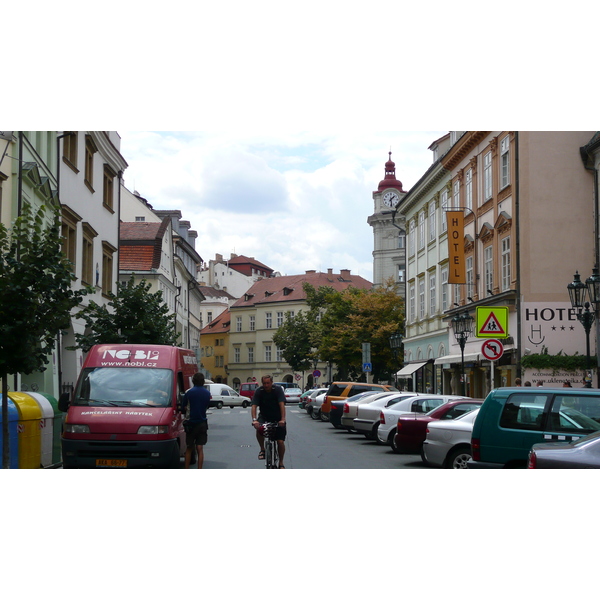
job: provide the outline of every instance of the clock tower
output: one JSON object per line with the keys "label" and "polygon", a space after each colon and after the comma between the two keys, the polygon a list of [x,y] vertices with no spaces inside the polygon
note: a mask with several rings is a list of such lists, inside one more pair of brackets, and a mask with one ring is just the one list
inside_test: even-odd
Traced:
{"label": "clock tower", "polygon": [[384,282],[391,278],[398,284],[400,294],[405,298],[405,242],[406,234],[404,217],[401,213],[401,204],[407,192],[403,191],[402,183],[396,178],[395,169],[395,164],[391,159],[391,150],[388,160],[385,164],[385,178],[379,182],[378,189],[372,193],[374,204],[374,213],[366,220],[373,229],[374,237],[373,266],[373,282],[376,287],[382,286]]}

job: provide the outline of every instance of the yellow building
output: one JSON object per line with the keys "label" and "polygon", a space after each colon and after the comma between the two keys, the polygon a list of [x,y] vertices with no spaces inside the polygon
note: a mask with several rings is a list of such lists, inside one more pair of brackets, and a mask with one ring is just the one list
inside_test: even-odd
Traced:
{"label": "yellow building", "polygon": [[223,383],[228,384],[227,360],[228,356],[230,323],[230,314],[229,310],[225,310],[200,331],[200,338],[201,368],[207,378],[217,383]]}

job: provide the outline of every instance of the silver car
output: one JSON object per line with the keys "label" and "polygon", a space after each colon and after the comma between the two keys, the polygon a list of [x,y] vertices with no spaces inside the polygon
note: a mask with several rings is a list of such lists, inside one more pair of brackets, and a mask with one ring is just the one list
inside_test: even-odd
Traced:
{"label": "silver car", "polygon": [[566,468],[570,469],[581,468],[600,468],[600,430],[574,441],[567,443],[563,442],[534,444],[529,454],[528,463],[528,469],[541,468]]}

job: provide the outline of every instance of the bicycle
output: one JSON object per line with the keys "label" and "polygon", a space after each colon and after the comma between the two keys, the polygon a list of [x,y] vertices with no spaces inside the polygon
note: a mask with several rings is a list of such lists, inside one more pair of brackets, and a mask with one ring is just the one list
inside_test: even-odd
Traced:
{"label": "bicycle", "polygon": [[275,437],[275,432],[279,424],[275,422],[266,422],[261,425],[260,430],[264,437],[265,453],[265,465],[267,469],[278,469],[279,460],[278,451],[278,443]]}

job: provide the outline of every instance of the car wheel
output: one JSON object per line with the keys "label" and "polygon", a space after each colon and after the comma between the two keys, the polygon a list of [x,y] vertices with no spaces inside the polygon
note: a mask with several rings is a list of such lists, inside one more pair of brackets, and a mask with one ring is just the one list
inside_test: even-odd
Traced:
{"label": "car wheel", "polygon": [[467,463],[471,458],[471,452],[470,448],[463,447],[454,450],[450,452],[446,460],[445,467],[455,469],[467,469]]}
{"label": "car wheel", "polygon": [[218,409],[222,409],[223,407],[223,403],[224,402],[221,401],[217,402],[216,407]]}
{"label": "car wheel", "polygon": [[317,411],[313,409],[310,414],[311,414],[311,418],[314,420],[320,420],[320,411]]}
{"label": "car wheel", "polygon": [[401,452],[400,448],[397,445],[395,441],[396,429],[394,429],[390,434],[390,439],[392,451],[397,454]]}
{"label": "car wheel", "polygon": [[320,417],[321,421],[326,422],[330,421],[329,420],[329,413],[323,413],[321,410],[320,413]]}
{"label": "car wheel", "polygon": [[248,405],[249,405],[247,401],[243,401],[242,404],[242,408],[244,408],[244,409],[248,407]]}
{"label": "car wheel", "polygon": [[429,464],[425,456],[424,449],[423,445],[421,448],[420,454],[422,462],[426,465],[429,466]]}

